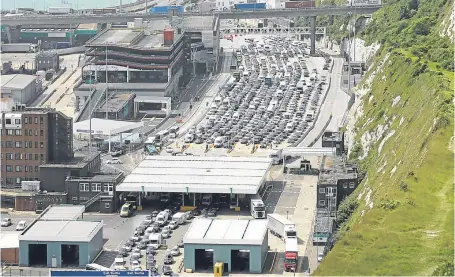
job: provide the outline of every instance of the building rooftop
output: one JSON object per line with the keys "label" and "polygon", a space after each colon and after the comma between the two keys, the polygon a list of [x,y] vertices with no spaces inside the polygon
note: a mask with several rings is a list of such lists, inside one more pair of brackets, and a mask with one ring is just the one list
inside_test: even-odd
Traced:
{"label": "building rooftop", "polygon": [[95,23],[82,23],[78,25],[77,29],[80,30],[97,30],[97,24]]}
{"label": "building rooftop", "polygon": [[41,241],[48,242],[46,241],[77,242],[89,242],[103,226],[102,221],[70,221],[66,220],[56,221],[43,221],[39,220],[36,221],[20,235],[19,240],[24,241]]}
{"label": "building rooftop", "polygon": [[334,219],[333,217],[323,216],[318,215],[316,218],[316,223],[314,228],[315,228],[314,232],[317,233],[331,233],[333,230],[333,223]]}
{"label": "building rooftop", "polygon": [[187,16],[189,17],[184,17],[182,22],[182,26],[185,31],[193,32],[205,30],[212,30],[213,28],[213,17],[211,16]]}
{"label": "building rooftop", "polygon": [[267,234],[267,220],[222,220],[199,218],[193,221],[189,229],[186,233],[183,239],[184,243],[204,244],[233,245],[231,244],[242,245],[262,245],[264,239]]}
{"label": "building rooftop", "polygon": [[[170,49],[173,45],[168,46],[164,46],[164,28],[161,30],[156,30],[153,28],[144,27],[142,28],[112,28],[102,32],[87,42],[86,46],[90,47],[101,46],[114,46],[138,49],[141,50],[147,50],[152,49],[159,50]],[[174,30],[174,44],[183,36],[177,33],[177,30]]]}
{"label": "building rooftop", "polygon": [[341,142],[343,139],[343,132],[331,132],[327,131],[326,133],[325,131],[322,137],[322,140],[325,141]]}
{"label": "building rooftop", "polygon": [[318,184],[337,184],[337,181],[341,179],[356,179],[360,176],[358,176],[357,165],[353,164],[345,164],[341,163],[343,164],[337,164],[330,166],[332,167],[322,169],[319,178]]}
{"label": "building rooftop", "polygon": [[[107,108],[109,112],[118,112],[122,110],[123,108],[130,100],[131,99],[135,97],[135,93],[126,93],[124,94],[116,94],[111,97],[107,102]],[[97,108],[96,112],[106,112],[106,102],[104,102],[101,106]]]}
{"label": "building rooftop", "polygon": [[[122,92],[132,92],[140,90],[147,91],[150,95],[159,96],[164,96],[169,83],[164,83],[108,83],[108,90],[111,91],[115,90]],[[104,83],[98,83],[94,85],[82,83],[81,85],[77,87],[77,90],[88,90],[86,91],[92,90],[94,86],[98,90],[104,90],[106,86]],[[103,71],[105,67],[100,65],[97,70]],[[120,66],[117,70],[122,70]],[[156,91],[150,91],[154,89]]]}
{"label": "building rooftop", "polygon": [[30,85],[31,83],[36,82],[37,77],[33,75],[17,74],[12,74],[10,75],[0,75],[1,88],[16,89],[23,89]]}
{"label": "building rooftop", "polygon": [[53,205],[51,206],[50,206],[40,215],[39,220],[75,220],[79,218],[85,211],[85,206],[83,205]]}
{"label": "building rooftop", "polygon": [[96,151],[95,151],[91,153],[87,153],[75,152],[74,157],[71,161],[63,162],[52,163],[48,163],[40,165],[40,168],[82,168],[93,160],[100,155],[100,152]]}
{"label": "building rooftop", "polygon": [[268,170],[271,164],[271,159],[267,158],[245,157],[217,157],[195,156],[147,156],[125,179],[121,184],[117,186],[117,191],[141,191],[143,186],[145,192],[178,192],[207,193],[227,193],[256,194],[262,184]]}
{"label": "building rooftop", "polygon": [[123,176],[123,173],[121,172],[117,173],[108,173],[98,174],[92,177],[68,177],[67,180],[80,180],[92,182],[113,182],[115,181],[122,176]]}
{"label": "building rooftop", "polygon": [[11,231],[12,232],[5,231],[1,230],[3,231],[0,234],[0,249],[17,248],[19,247],[19,232]]}

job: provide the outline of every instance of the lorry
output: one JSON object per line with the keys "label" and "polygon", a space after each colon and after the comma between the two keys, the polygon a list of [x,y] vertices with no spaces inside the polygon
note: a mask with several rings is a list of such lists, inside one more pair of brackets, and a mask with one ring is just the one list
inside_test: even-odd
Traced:
{"label": "lorry", "polygon": [[268,227],[272,234],[273,234],[285,240],[286,241],[289,239],[297,239],[297,236],[296,227],[294,223],[285,217],[281,215],[273,213],[274,214],[269,214],[267,215],[268,221]]}
{"label": "lorry", "polygon": [[159,233],[153,233],[149,235],[149,241],[147,245],[147,247],[151,247],[155,249],[156,249],[160,248],[163,243],[164,245],[164,240],[161,234]]}
{"label": "lorry", "polygon": [[176,10],[177,13],[180,14],[184,12],[184,7],[182,6],[155,6],[150,9],[150,14],[166,14],[170,11],[168,10]]}
{"label": "lorry", "polygon": [[291,238],[286,240],[285,245],[285,254],[284,267],[284,271],[290,271],[294,272],[297,268],[298,258],[298,243],[297,238]]}
{"label": "lorry", "polygon": [[261,197],[257,194],[250,196],[250,212],[252,217],[256,219],[265,219],[266,217],[265,205]]}
{"label": "lorry", "polygon": [[234,4],[235,11],[236,10],[265,10],[266,8],[266,3],[237,3],[239,4]]}
{"label": "lorry", "polygon": [[1,52],[4,53],[32,53],[37,52],[37,45],[29,43],[12,43],[6,44],[2,43],[1,46]]}
{"label": "lorry", "polygon": [[60,14],[68,14],[73,13],[73,9],[72,8],[64,7],[49,7],[48,9],[48,13],[51,14],[55,14],[53,15]]}

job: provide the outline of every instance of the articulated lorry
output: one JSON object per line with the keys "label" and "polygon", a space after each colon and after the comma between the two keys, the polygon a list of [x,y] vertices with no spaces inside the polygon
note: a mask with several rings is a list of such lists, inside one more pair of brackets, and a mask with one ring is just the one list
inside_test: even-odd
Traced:
{"label": "articulated lorry", "polygon": [[283,149],[281,149],[273,153],[268,156],[272,159],[272,164],[275,165],[281,164],[283,161],[283,159],[289,159],[293,157],[290,155],[284,156]]}
{"label": "articulated lorry", "polygon": [[298,245],[297,238],[288,238],[290,239],[286,239],[285,250],[284,271],[294,271],[297,269],[298,259]]}
{"label": "articulated lorry", "polygon": [[17,43],[3,44],[2,42],[1,47],[1,52],[4,53],[32,53],[37,52],[38,48],[38,46],[34,44],[28,43]]}
{"label": "articulated lorry", "polygon": [[273,213],[275,214],[269,214],[267,215],[268,221],[268,227],[272,234],[273,234],[285,240],[286,241],[289,239],[297,239],[296,225],[285,217],[281,215],[277,214]]}

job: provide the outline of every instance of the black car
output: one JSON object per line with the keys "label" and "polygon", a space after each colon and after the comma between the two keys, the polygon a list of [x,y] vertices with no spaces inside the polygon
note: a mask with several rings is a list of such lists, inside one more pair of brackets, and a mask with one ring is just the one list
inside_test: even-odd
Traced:
{"label": "black car", "polygon": [[164,260],[164,264],[167,265],[171,265],[174,261],[171,255],[169,255],[165,257]]}

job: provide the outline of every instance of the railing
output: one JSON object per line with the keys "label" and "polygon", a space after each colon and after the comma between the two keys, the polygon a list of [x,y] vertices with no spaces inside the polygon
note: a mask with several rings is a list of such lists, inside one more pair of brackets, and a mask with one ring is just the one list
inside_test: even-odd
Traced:
{"label": "railing", "polygon": [[91,206],[94,203],[99,200],[101,195],[104,192],[100,192],[94,196],[90,199],[85,202],[81,203],[81,205],[85,205],[87,207]]}

